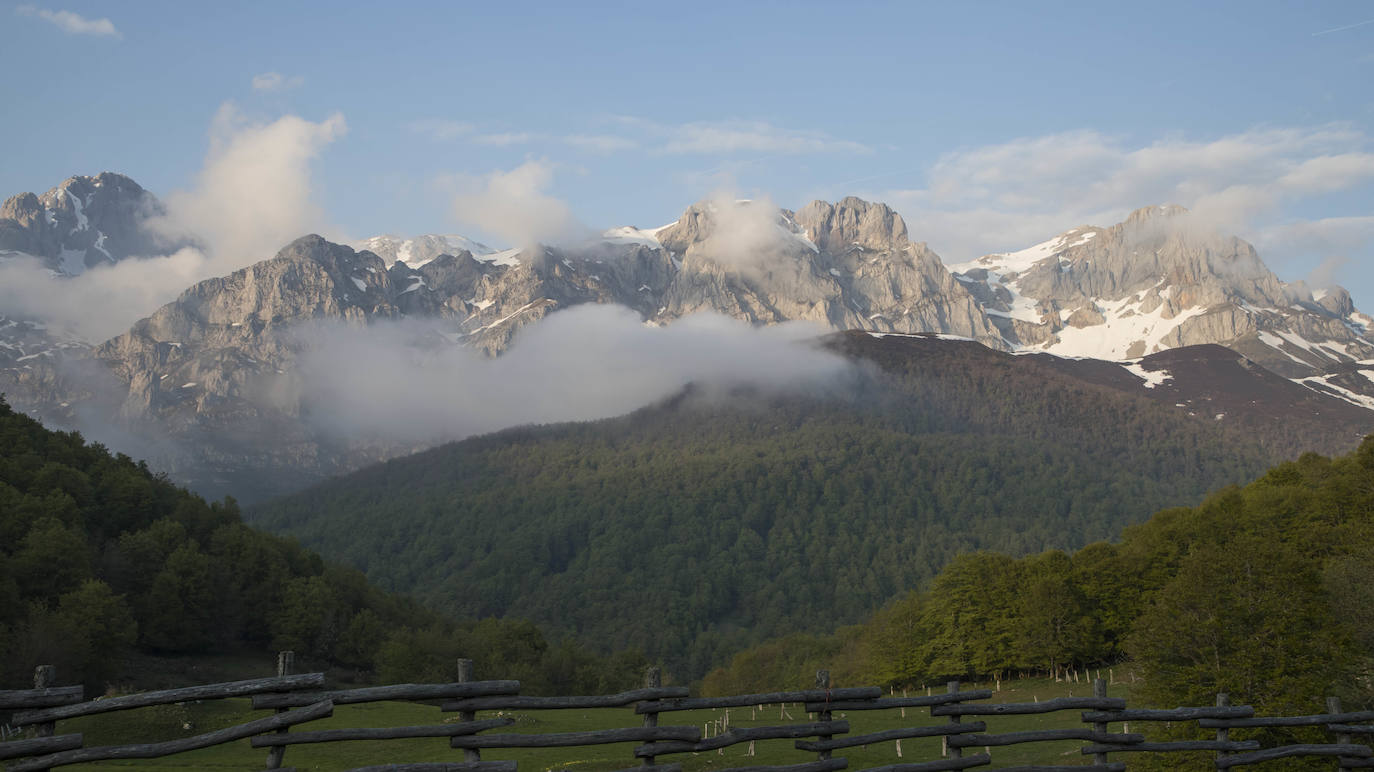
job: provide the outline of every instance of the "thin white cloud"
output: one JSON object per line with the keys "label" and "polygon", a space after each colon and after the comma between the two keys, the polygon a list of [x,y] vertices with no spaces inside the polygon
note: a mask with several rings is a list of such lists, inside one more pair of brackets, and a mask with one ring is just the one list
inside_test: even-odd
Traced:
{"label": "thin white cloud", "polygon": [[635,149],[640,143],[633,138],[606,134],[580,134],[559,135],[542,132],[520,130],[498,131],[483,131],[481,127],[471,122],[444,118],[428,118],[413,121],[405,125],[407,130],[436,141],[464,140],[474,144],[496,147],[509,147],[539,143],[561,144],[581,150],[598,153],[609,153]]}
{"label": "thin white cloud", "polygon": [[868,153],[871,149],[861,143],[834,138],[823,132],[785,129],[762,121],[723,121],[719,122],[695,122],[666,128],[667,139],[661,147],[662,152],[670,154],[706,154],[717,155],[744,152],[764,152],[782,154],[849,153]]}
{"label": "thin white cloud", "polygon": [[946,154],[928,171],[925,187],[865,192],[868,196],[887,201],[902,211],[915,238],[928,240],[949,262],[959,262],[991,252],[1022,248],[1080,224],[1110,225],[1138,207],[1160,203],[1178,203],[1194,210],[1196,217],[1233,233],[1259,239],[1262,223],[1280,218],[1285,207],[1312,197],[1347,190],[1374,182],[1374,156],[1369,151],[1370,137],[1345,125],[1302,128],[1257,130],[1204,141],[1168,139],[1142,145],[1090,130],[1028,138]]}
{"label": "thin white cloud", "polygon": [[573,147],[591,152],[607,154],[631,150],[638,148],[640,143],[632,139],[620,136],[603,134],[576,134],[563,137],[561,141]]}
{"label": "thin white cloud", "polygon": [[1313,37],[1344,31],[1372,24],[1374,24],[1374,19],[1369,19],[1355,23],[1312,33]]}
{"label": "thin white cloud", "polygon": [[297,75],[288,77],[276,72],[266,72],[253,77],[251,82],[253,90],[271,92],[288,90],[300,87],[304,84],[304,76]]}
{"label": "thin white cloud", "polygon": [[52,24],[68,34],[122,38],[122,34],[109,18],[89,19],[71,11],[63,10],[52,11],[25,4],[16,7],[16,14],[42,19]]}
{"label": "thin white cloud", "polygon": [[669,155],[705,155],[726,156],[741,153],[766,153],[772,155],[798,155],[832,153],[864,154],[872,152],[872,148],[859,142],[837,138],[820,131],[789,129],[758,120],[699,121],[681,124],[666,124],[636,116],[616,115],[602,118],[622,130],[614,133],[579,133],[564,135],[530,132],[497,133],[473,137],[474,142],[505,145],[537,141],[556,142],[592,152],[609,153],[638,149]]}
{"label": "thin white cloud", "polygon": [[498,133],[482,134],[471,136],[471,141],[478,144],[501,147],[524,144],[528,144],[541,136],[530,132],[500,132]]}
{"label": "thin white cloud", "polygon": [[1353,256],[1368,255],[1374,247],[1374,216],[1352,216],[1283,223],[1262,228],[1254,237],[1255,244],[1263,253],[1287,256],[1306,265],[1317,265],[1304,279],[1314,288],[1322,288],[1338,282],[1340,272],[1355,268]]}
{"label": "thin white cloud", "polygon": [[470,135],[476,131],[476,127],[470,122],[431,118],[414,121],[407,125],[411,132],[423,135],[437,141],[446,141]]}

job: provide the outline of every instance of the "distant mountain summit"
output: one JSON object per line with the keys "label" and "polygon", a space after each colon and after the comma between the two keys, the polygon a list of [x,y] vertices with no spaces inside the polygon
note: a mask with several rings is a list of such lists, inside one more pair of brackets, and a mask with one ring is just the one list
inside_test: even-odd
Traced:
{"label": "distant mountain summit", "polygon": [[1284,284],[1268,269],[1250,244],[1196,222],[1182,206],[1158,206],[1136,210],[1123,222],[1108,228],[1081,227],[1019,252],[989,255],[951,267],[996,323],[1004,338],[1015,347],[1064,355],[1128,361],[1171,348],[1210,343],[1224,345],[1284,376],[1296,378],[1312,376],[1339,366],[1374,359],[1374,341],[1369,334],[1373,319],[1355,309],[1348,292],[1339,286],[1312,292],[1304,283]]}
{"label": "distant mountain summit", "polygon": [[[36,259],[51,272],[55,280],[76,276],[97,265],[116,263],[130,257],[169,254],[181,245],[163,241],[144,225],[152,218],[166,214],[158,199],[127,176],[105,171],[97,176],[73,176],[39,196],[31,192],[14,195],[0,204],[0,263],[17,259]],[[20,403],[35,402],[64,408],[71,395],[62,393],[48,364],[54,359],[83,356],[90,342],[70,330],[51,329],[44,323],[8,308],[0,308],[0,385],[13,384],[10,389]]]}
{"label": "distant mountain summit", "polygon": [[834,204],[817,200],[797,212],[782,210],[750,212],[761,205],[751,202],[693,204],[677,222],[657,232],[657,241],[672,256],[677,270],[655,320],[667,321],[702,310],[716,311],[759,325],[800,319],[818,322],[835,330],[856,329],[902,333],[937,332],[973,338],[997,349],[1006,347],[998,331],[975,300],[925,244],[910,241],[904,220],[887,206],[851,197]]}
{"label": "distant mountain summit", "polygon": [[163,207],[155,196],[124,175],[105,172],[95,176],[73,176],[41,195],[24,193],[10,197],[0,207],[0,252],[24,253],[42,258],[50,269],[66,275],[76,275],[101,262],[116,262],[127,257],[165,254],[168,250],[160,248],[156,238],[142,227],[148,218],[164,214]]}

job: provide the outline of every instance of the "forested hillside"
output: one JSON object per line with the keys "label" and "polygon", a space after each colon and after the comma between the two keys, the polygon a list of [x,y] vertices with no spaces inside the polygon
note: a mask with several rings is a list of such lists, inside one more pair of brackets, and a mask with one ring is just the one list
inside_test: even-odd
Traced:
{"label": "forested hillside", "polygon": [[35,664],[56,664],[64,682],[84,681],[90,694],[102,694],[109,683],[130,684],[125,660],[128,654],[191,657],[241,651],[257,652],[268,662],[274,649],[295,649],[306,667],[331,666],[392,681],[451,679],[454,658],[480,652],[481,672],[519,678],[534,692],[615,688],[637,681],[644,657],[632,653],[605,660],[571,643],[552,645],[534,625],[514,619],[459,624],[399,596],[378,591],[358,571],[328,562],[290,540],[264,533],[242,523],[235,502],[210,503],[153,475],[145,464],[85,442],[79,434],[51,432],[0,400],[0,652],[0,688],[30,684]]}
{"label": "forested hillside", "polygon": [[513,615],[535,620],[605,650],[639,647],[682,677],[698,677],[746,645],[789,632],[825,632],[862,619],[898,594],[924,585],[957,554],[990,548],[1018,556],[1111,538],[1165,506],[1195,503],[1210,490],[1251,479],[1304,436],[1285,424],[1264,437],[1071,376],[1039,361],[1001,354],[972,343],[847,335],[831,343],[861,361],[859,383],[841,392],[811,396],[687,394],[625,417],[592,423],[523,428],[465,441],[374,467],[255,509],[251,519],[361,569],[384,588],[410,592],[440,608],[462,615]]}
{"label": "forested hillside", "polygon": [[1054,551],[1020,559],[990,552],[961,555],[940,573],[929,590],[906,593],[861,624],[826,636],[797,636],[775,640],[741,653],[706,679],[706,691],[727,693],[805,685],[816,667],[830,667],[844,683],[920,684],[949,677],[970,678],[1024,670],[1116,665],[1141,676],[1133,691],[1155,706],[1210,705],[1219,691],[1265,712],[1321,712],[1325,695],[1342,695],[1346,707],[1371,704],[1370,680],[1374,675],[1374,436],[1353,453],[1333,460],[1312,453],[1276,466],[1250,485],[1220,490],[1197,507],[1167,509],[1126,531],[1119,543],[1093,543],[1073,553]]}

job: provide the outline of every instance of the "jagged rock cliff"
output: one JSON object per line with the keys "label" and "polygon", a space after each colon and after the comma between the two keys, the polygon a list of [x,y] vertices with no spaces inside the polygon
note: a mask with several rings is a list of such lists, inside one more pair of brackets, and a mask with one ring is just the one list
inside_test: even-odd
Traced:
{"label": "jagged rock cliff", "polygon": [[101,262],[115,262],[130,256],[162,254],[170,250],[142,225],[150,218],[164,213],[157,198],[129,178],[119,174],[105,172],[93,177],[75,175],[43,194],[24,193],[10,197],[0,207],[0,250],[30,254],[44,259],[50,269],[73,276]]}
{"label": "jagged rock cliff", "polygon": [[1080,227],[1021,252],[990,255],[953,267],[962,283],[978,298],[1010,344],[1063,355],[1122,360],[1176,347],[1212,343],[1225,345],[1283,375],[1295,378],[1309,376],[1337,365],[1374,358],[1374,341],[1369,336],[1370,318],[1356,311],[1346,291],[1338,287],[1314,293],[1301,283],[1284,284],[1266,267],[1250,244],[1195,222],[1182,207],[1160,206],[1140,209],[1112,228]]}
{"label": "jagged rock cliff", "polygon": [[762,210],[752,202],[707,202],[693,205],[677,222],[657,232],[657,239],[681,264],[656,319],[669,320],[701,310],[717,311],[758,324],[807,319],[835,329],[863,329],[887,332],[939,332],[972,338],[995,348],[1005,348],[1005,342],[975,301],[924,243],[911,243],[903,219],[888,207],[851,197],[834,204],[816,200],[796,213],[785,210]]}

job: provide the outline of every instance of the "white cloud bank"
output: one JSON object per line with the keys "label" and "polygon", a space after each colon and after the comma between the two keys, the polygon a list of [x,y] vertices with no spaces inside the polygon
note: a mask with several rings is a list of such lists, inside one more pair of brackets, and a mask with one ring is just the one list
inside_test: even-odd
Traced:
{"label": "white cloud bank", "polygon": [[129,258],[112,265],[102,265],[71,278],[53,278],[37,260],[15,259],[0,264],[0,311],[15,317],[43,321],[51,327],[96,343],[121,332],[199,280],[224,275],[270,257],[290,241],[309,232],[327,230],[327,222],[312,196],[310,164],[326,146],[346,132],[344,118],[337,114],[317,123],[291,115],[269,122],[250,122],[231,103],[221,107],[211,127],[209,152],[193,189],[173,192],[164,199],[168,214],[145,223],[147,227],[171,240],[191,237],[204,248],[184,248],[169,256]]}
{"label": "white cloud bank", "polygon": [[52,11],[26,4],[17,6],[15,10],[18,15],[39,18],[52,24],[68,34],[104,37],[122,38],[122,34],[108,18],[89,19],[71,11],[63,10]]}
{"label": "white cloud bank", "polygon": [[363,434],[388,440],[419,443],[453,439],[522,424],[595,419],[620,415],[675,394],[690,383],[718,387],[746,385],[777,392],[809,392],[837,387],[853,369],[846,359],[817,347],[813,341],[824,329],[798,323],[759,328],[716,314],[697,314],[665,327],[645,326],[633,310],[615,306],[586,304],[567,309],[521,331],[512,347],[498,359],[446,344],[426,348],[414,344],[431,330],[427,322],[385,323],[362,329],[328,325],[315,330],[311,347],[299,362],[300,390],[310,400],[310,413],[320,430],[351,438]]}
{"label": "white cloud bank", "polygon": [[496,237],[503,243],[524,247],[539,243],[555,244],[582,242],[592,235],[592,231],[576,219],[567,203],[551,195],[548,191],[553,182],[554,165],[546,161],[531,160],[509,171],[497,171],[479,177],[470,175],[449,175],[440,179],[440,184],[455,190],[452,209],[455,219],[466,227],[471,227]]}
{"label": "white cloud bank", "polygon": [[1319,196],[1346,191],[1374,182],[1374,157],[1369,136],[1346,126],[1304,128],[1255,130],[1206,141],[1167,139],[1140,146],[1096,131],[1077,131],[1024,139],[945,154],[930,170],[925,188],[867,192],[865,196],[887,201],[901,211],[915,237],[927,240],[949,262],[959,262],[992,252],[1023,248],[1079,224],[1109,225],[1119,221],[1134,208],[1157,203],[1177,203],[1192,209],[1196,219],[1253,240],[1268,258],[1282,262],[1295,246],[1294,233],[1340,230],[1347,244],[1368,243],[1369,231],[1363,217],[1344,222],[1282,220],[1286,207]]}
{"label": "white cloud bank", "polygon": [[313,198],[310,165],[324,148],[348,131],[343,116],[337,113],[317,123],[290,114],[266,124],[249,120],[231,103],[224,104],[217,113],[211,125],[209,151],[193,190],[173,192],[166,197],[167,217],[152,226],[170,235],[192,235],[207,243],[215,270],[222,274],[270,257],[289,241],[313,230],[325,229],[326,217]]}

